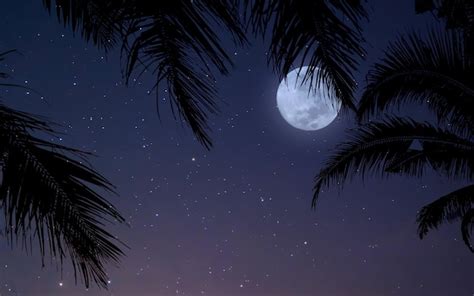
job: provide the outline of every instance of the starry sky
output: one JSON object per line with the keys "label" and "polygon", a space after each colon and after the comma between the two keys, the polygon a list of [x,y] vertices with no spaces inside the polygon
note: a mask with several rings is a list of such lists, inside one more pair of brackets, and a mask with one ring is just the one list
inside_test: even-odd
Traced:
{"label": "starry sky", "polygon": [[[196,142],[189,130],[176,124],[169,111],[169,99],[164,87],[152,92],[153,76],[145,75],[128,87],[123,84],[119,52],[113,51],[106,55],[61,25],[44,10],[40,0],[25,0],[20,2],[0,1],[0,50],[17,49],[0,67],[14,77],[12,81],[30,87],[36,91],[1,89],[1,101],[9,106],[45,116],[62,125],[58,130],[64,134],[55,141],[94,152],[93,166],[117,186],[118,196],[107,195],[127,219],[128,225],[117,225],[109,228],[131,247],[119,266],[108,266],[111,281],[109,291],[75,285],[72,271],[66,266],[62,276],[53,263],[42,268],[38,253],[29,254],[0,242],[0,295],[273,295],[369,296],[376,295],[449,295],[474,296],[474,258],[462,241],[458,224],[446,225],[423,240],[417,239],[415,218],[417,210],[435,198],[464,184],[431,174],[421,179],[394,177],[388,180],[355,178],[341,193],[331,189],[323,194],[318,209],[310,210],[313,178],[335,145],[344,139],[346,128],[353,126],[353,118],[349,115],[340,116],[327,128],[314,132],[299,131],[284,122],[275,104],[279,79],[266,64],[265,45],[260,39],[247,48],[227,47],[234,56],[235,68],[229,77],[217,77],[222,113],[211,120],[214,149],[207,151]],[[430,15],[415,16],[413,0],[369,1],[370,22],[365,27],[368,56],[356,76],[363,87],[366,70],[380,55],[390,39],[413,28],[425,30],[432,19]],[[423,110],[412,108],[410,114],[421,117],[427,116]],[[162,119],[156,113],[156,94]]]}

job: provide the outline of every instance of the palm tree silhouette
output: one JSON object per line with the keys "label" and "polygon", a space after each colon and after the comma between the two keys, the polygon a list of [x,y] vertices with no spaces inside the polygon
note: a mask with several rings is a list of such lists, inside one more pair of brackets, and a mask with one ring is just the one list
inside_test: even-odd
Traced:
{"label": "palm tree silhouette", "polygon": [[[336,183],[342,185],[348,179],[357,174],[364,176],[369,174],[382,176],[398,174],[421,177],[429,167],[444,176],[472,182],[474,178],[474,84],[471,78],[474,74],[474,48],[470,46],[472,42],[473,6],[472,1],[442,1],[436,5],[429,1],[417,1],[419,11],[436,10],[439,16],[447,19],[447,28],[453,29],[439,32],[434,29],[424,37],[414,33],[401,38],[389,45],[385,55],[368,74],[368,84],[359,103],[358,117],[363,122],[368,122],[350,132],[351,140],[341,144],[336,152],[317,175],[314,189],[313,208],[321,192],[326,186]],[[441,197],[422,208],[417,217],[419,237],[424,238],[430,230],[438,228],[444,222],[461,221],[461,229],[463,240],[470,250],[474,252],[470,237],[474,224],[474,183]],[[382,119],[375,118],[394,108],[401,106],[407,102],[416,103],[426,106],[436,114],[437,120],[436,124],[391,116],[386,116]],[[465,22],[454,25],[449,21],[450,14],[445,11],[461,10],[458,5],[467,5],[463,11],[471,13]]]}
{"label": "palm tree silhouette", "polygon": [[[108,279],[105,269],[105,263],[118,262],[123,253],[120,247],[121,242],[104,228],[106,221],[124,222],[124,219],[112,205],[93,189],[90,185],[102,190],[113,191],[113,186],[101,175],[84,163],[89,153],[47,141],[32,134],[45,133],[50,136],[55,136],[55,131],[51,128],[52,124],[36,116],[11,109],[0,102],[0,181],[0,206],[5,218],[5,227],[1,234],[12,245],[17,243],[27,249],[32,249],[36,240],[43,262],[47,255],[53,258],[62,266],[64,258],[70,258],[74,271],[76,282],[78,277],[82,278],[85,286],[89,287],[91,280],[99,286],[106,288]],[[16,85],[0,82],[1,87],[10,87]],[[0,54],[0,62],[4,60],[6,53]],[[0,78],[7,78],[6,73],[0,73]]]}
{"label": "palm tree silhouette", "polygon": [[208,115],[217,113],[215,72],[226,75],[232,66],[232,60],[222,44],[221,36],[214,32],[216,28],[226,32],[238,46],[248,44],[246,36],[247,29],[260,36],[270,35],[269,62],[280,76],[284,78],[293,66],[304,65],[310,67],[301,83],[308,81],[315,85],[324,82],[330,89],[334,99],[340,100],[344,108],[355,110],[353,92],[356,86],[352,73],[358,65],[358,59],[364,56],[362,31],[359,22],[367,16],[360,0],[331,0],[327,1],[303,0],[272,1],[262,0],[176,0],[170,1],[120,0],[115,1],[101,0],[42,0],[48,11],[55,11],[60,21],[101,48],[108,50],[114,47],[121,47],[124,58],[124,75],[127,83],[135,71],[140,75],[147,71],[152,72],[156,78],[155,88],[161,83],[165,83],[170,97],[173,114],[190,126],[199,142],[207,148],[213,146],[209,134]]}

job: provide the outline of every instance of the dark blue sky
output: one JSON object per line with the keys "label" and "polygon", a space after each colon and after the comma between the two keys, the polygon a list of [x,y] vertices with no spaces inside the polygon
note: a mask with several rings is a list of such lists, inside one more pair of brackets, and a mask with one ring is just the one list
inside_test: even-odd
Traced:
{"label": "dark blue sky", "polygon": [[[62,279],[53,264],[42,269],[38,254],[29,255],[0,242],[0,295],[291,295],[371,296],[386,295],[460,295],[473,296],[474,257],[461,240],[459,225],[447,225],[420,242],[416,234],[415,212],[429,201],[463,184],[432,175],[420,180],[398,177],[389,180],[367,179],[364,184],[358,179],[347,185],[340,195],[334,190],[324,193],[316,212],[310,209],[312,180],[333,147],[345,137],[344,129],[353,126],[349,115],[318,132],[305,132],[294,129],[285,122],[277,110],[275,96],[279,81],[266,65],[265,47],[259,40],[247,49],[228,47],[235,55],[235,68],[230,77],[218,77],[222,113],[212,119],[214,149],[207,151],[194,141],[191,132],[176,125],[171,117],[164,87],[158,90],[162,117],[160,122],[156,113],[155,94],[148,94],[154,78],[146,75],[128,88],[123,85],[118,51],[105,55],[64,28],[42,8],[40,0],[25,0],[20,4],[5,0],[0,4],[1,18],[0,51],[18,48],[22,55],[11,55],[1,67],[14,77],[14,81],[31,87],[43,95],[2,88],[0,98],[4,104],[45,116],[63,125],[63,143],[95,152],[98,156],[91,163],[116,185],[119,196],[109,196],[127,219],[131,226],[120,225],[112,228],[131,248],[119,267],[109,266],[111,283],[109,292],[75,286],[73,276],[67,267]],[[389,40],[411,28],[426,28],[431,16],[414,16],[413,0],[397,1],[368,1],[375,3],[369,9],[371,21],[366,27],[369,54],[358,75],[362,87],[368,66],[378,58]],[[411,114],[425,116],[423,111],[412,109]]]}

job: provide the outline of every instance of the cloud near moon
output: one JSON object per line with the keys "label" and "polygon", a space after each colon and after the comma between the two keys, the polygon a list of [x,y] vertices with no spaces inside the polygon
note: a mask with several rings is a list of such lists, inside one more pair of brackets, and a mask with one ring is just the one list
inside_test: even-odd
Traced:
{"label": "cloud near moon", "polygon": [[308,82],[301,84],[301,80],[309,67],[302,67],[299,77],[298,74],[299,69],[295,69],[288,74],[285,80],[280,83],[277,93],[277,106],[283,118],[292,126],[299,129],[309,131],[313,131],[321,129],[329,125],[337,116],[340,108],[340,104],[332,102],[329,97],[327,89],[324,85],[320,85],[317,89],[310,90],[310,83]]}

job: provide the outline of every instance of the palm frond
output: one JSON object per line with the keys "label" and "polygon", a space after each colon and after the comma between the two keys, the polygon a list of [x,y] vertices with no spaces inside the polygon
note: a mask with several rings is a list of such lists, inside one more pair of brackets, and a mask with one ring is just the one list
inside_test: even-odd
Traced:
{"label": "palm frond", "polygon": [[474,209],[470,209],[464,216],[462,220],[461,227],[461,228],[463,239],[465,243],[471,251],[472,252],[474,252],[474,247],[472,243],[471,242],[471,232],[473,232],[474,226]]}
{"label": "palm frond", "polygon": [[474,2],[470,0],[433,0],[429,1],[423,0],[417,0],[417,2],[431,2],[431,4],[424,7],[424,9],[417,10],[417,13],[422,13],[428,11],[433,12],[436,16],[444,21],[446,29],[459,32],[462,36],[464,41],[465,53],[472,58],[474,57]]}
{"label": "palm frond", "polygon": [[462,221],[462,232],[463,238],[467,246],[474,252],[474,250],[470,242],[470,234],[471,228],[474,222],[474,185],[470,185],[450,193],[423,207],[419,213],[417,219],[418,225],[418,231],[420,238],[424,238],[430,230],[439,228],[437,227],[446,222]]}
{"label": "palm frond", "polygon": [[353,75],[358,65],[358,59],[364,57],[365,51],[362,46],[363,40],[360,23],[362,19],[367,17],[362,1],[356,0],[351,1],[339,0],[324,1],[322,0],[312,1],[290,0],[286,1],[246,0],[245,5],[250,14],[248,20],[255,33],[266,35],[268,30],[270,37],[269,63],[273,64],[274,68],[281,78],[285,77],[294,67],[308,66],[308,70],[301,83],[309,81],[315,88],[322,83],[327,86],[332,98],[341,103],[342,107],[355,110],[353,94],[356,84]]}
{"label": "palm frond", "polygon": [[51,13],[56,13],[57,19],[66,26],[70,27],[74,33],[79,32],[84,39],[92,42],[100,48],[108,50],[122,42],[122,32],[126,29],[125,25],[131,21],[127,18],[126,11],[129,7],[127,4],[128,1],[120,0],[111,1],[99,0],[42,0],[45,8]]}
{"label": "palm frond", "polygon": [[29,114],[13,110],[0,104],[0,165],[2,169],[2,181],[0,187],[0,204],[5,216],[5,234],[11,245],[20,240],[24,247],[28,248],[28,242],[32,244],[35,239],[38,243],[42,259],[48,254],[62,265],[64,258],[69,257],[74,268],[76,279],[80,276],[87,288],[92,280],[101,287],[107,288],[107,275],[105,269],[105,263],[118,262],[123,253],[119,245],[120,241],[104,229],[105,222],[109,220],[124,222],[123,218],[114,207],[90,186],[112,191],[113,187],[105,178],[75,158],[86,157],[87,153],[33,137],[30,132],[41,132],[54,133],[48,123]]}
{"label": "palm frond", "polygon": [[368,84],[360,102],[358,114],[360,119],[367,119],[372,116],[409,102],[415,102],[426,105],[436,113],[440,121],[451,125],[458,131],[471,134],[474,129],[474,85],[469,77],[474,76],[474,60],[465,55],[462,40],[457,33],[453,32],[444,34],[431,31],[427,40],[422,40],[418,35],[414,34],[399,38],[396,42],[390,45],[382,61],[376,64],[368,76]]}
{"label": "palm frond", "polygon": [[[383,177],[394,172],[417,176],[421,175],[427,165],[439,170],[469,178],[474,178],[474,159],[472,155],[474,151],[474,143],[468,140],[459,137],[451,132],[439,129],[427,123],[421,123],[410,120],[398,118],[390,118],[380,122],[371,122],[352,131],[350,141],[340,144],[335,153],[321,170],[315,179],[313,202],[314,207],[323,188],[335,183],[342,187],[344,182],[351,179],[355,175],[367,176],[367,174],[378,175]],[[409,148],[415,140],[421,142],[423,151],[413,151]],[[459,154],[452,160],[448,157],[439,157],[448,150]]]}
{"label": "palm frond", "polygon": [[[70,0],[55,0],[57,13],[62,22],[71,26],[73,30],[81,30],[83,37],[102,47],[111,46],[120,43],[126,61],[124,69],[125,78],[128,83],[133,73],[153,72],[156,78],[155,89],[161,83],[166,84],[172,104],[172,111],[179,121],[184,120],[191,128],[199,142],[209,149],[212,145],[209,134],[208,116],[217,112],[215,80],[212,73],[216,70],[222,74],[227,75],[232,62],[214,28],[225,27],[238,45],[245,43],[246,39],[237,7],[232,0],[207,0],[191,1],[187,0],[165,1],[126,0],[112,1],[99,0],[95,1],[89,0],[74,1]],[[52,9],[53,0],[43,0],[46,7]]]}
{"label": "palm frond", "polygon": [[207,148],[212,146],[209,135],[208,114],[214,114],[218,111],[216,103],[216,87],[210,64],[223,74],[228,74],[228,70],[232,65],[231,59],[222,46],[219,37],[214,33],[208,15],[222,25],[227,26],[239,42],[245,42],[241,24],[234,9],[225,1],[208,0],[191,3],[182,1],[160,3],[145,5],[137,9],[133,18],[138,20],[128,35],[133,41],[130,46],[126,48],[128,59],[124,74],[128,80],[137,66],[142,65],[153,72],[157,78],[155,88],[163,81],[168,85],[168,92],[172,100],[172,110],[178,109],[178,119],[183,119],[190,126],[198,140]]}
{"label": "palm frond", "polygon": [[449,179],[455,179],[474,180],[474,142],[458,137],[450,132],[439,130],[438,140],[423,138],[425,130],[430,135],[433,131],[427,131],[421,126],[416,132],[419,136],[418,140],[421,145],[421,150],[411,149],[407,150],[406,153],[395,159],[384,168],[387,172],[411,175],[417,177],[422,175],[427,165],[443,176]]}

